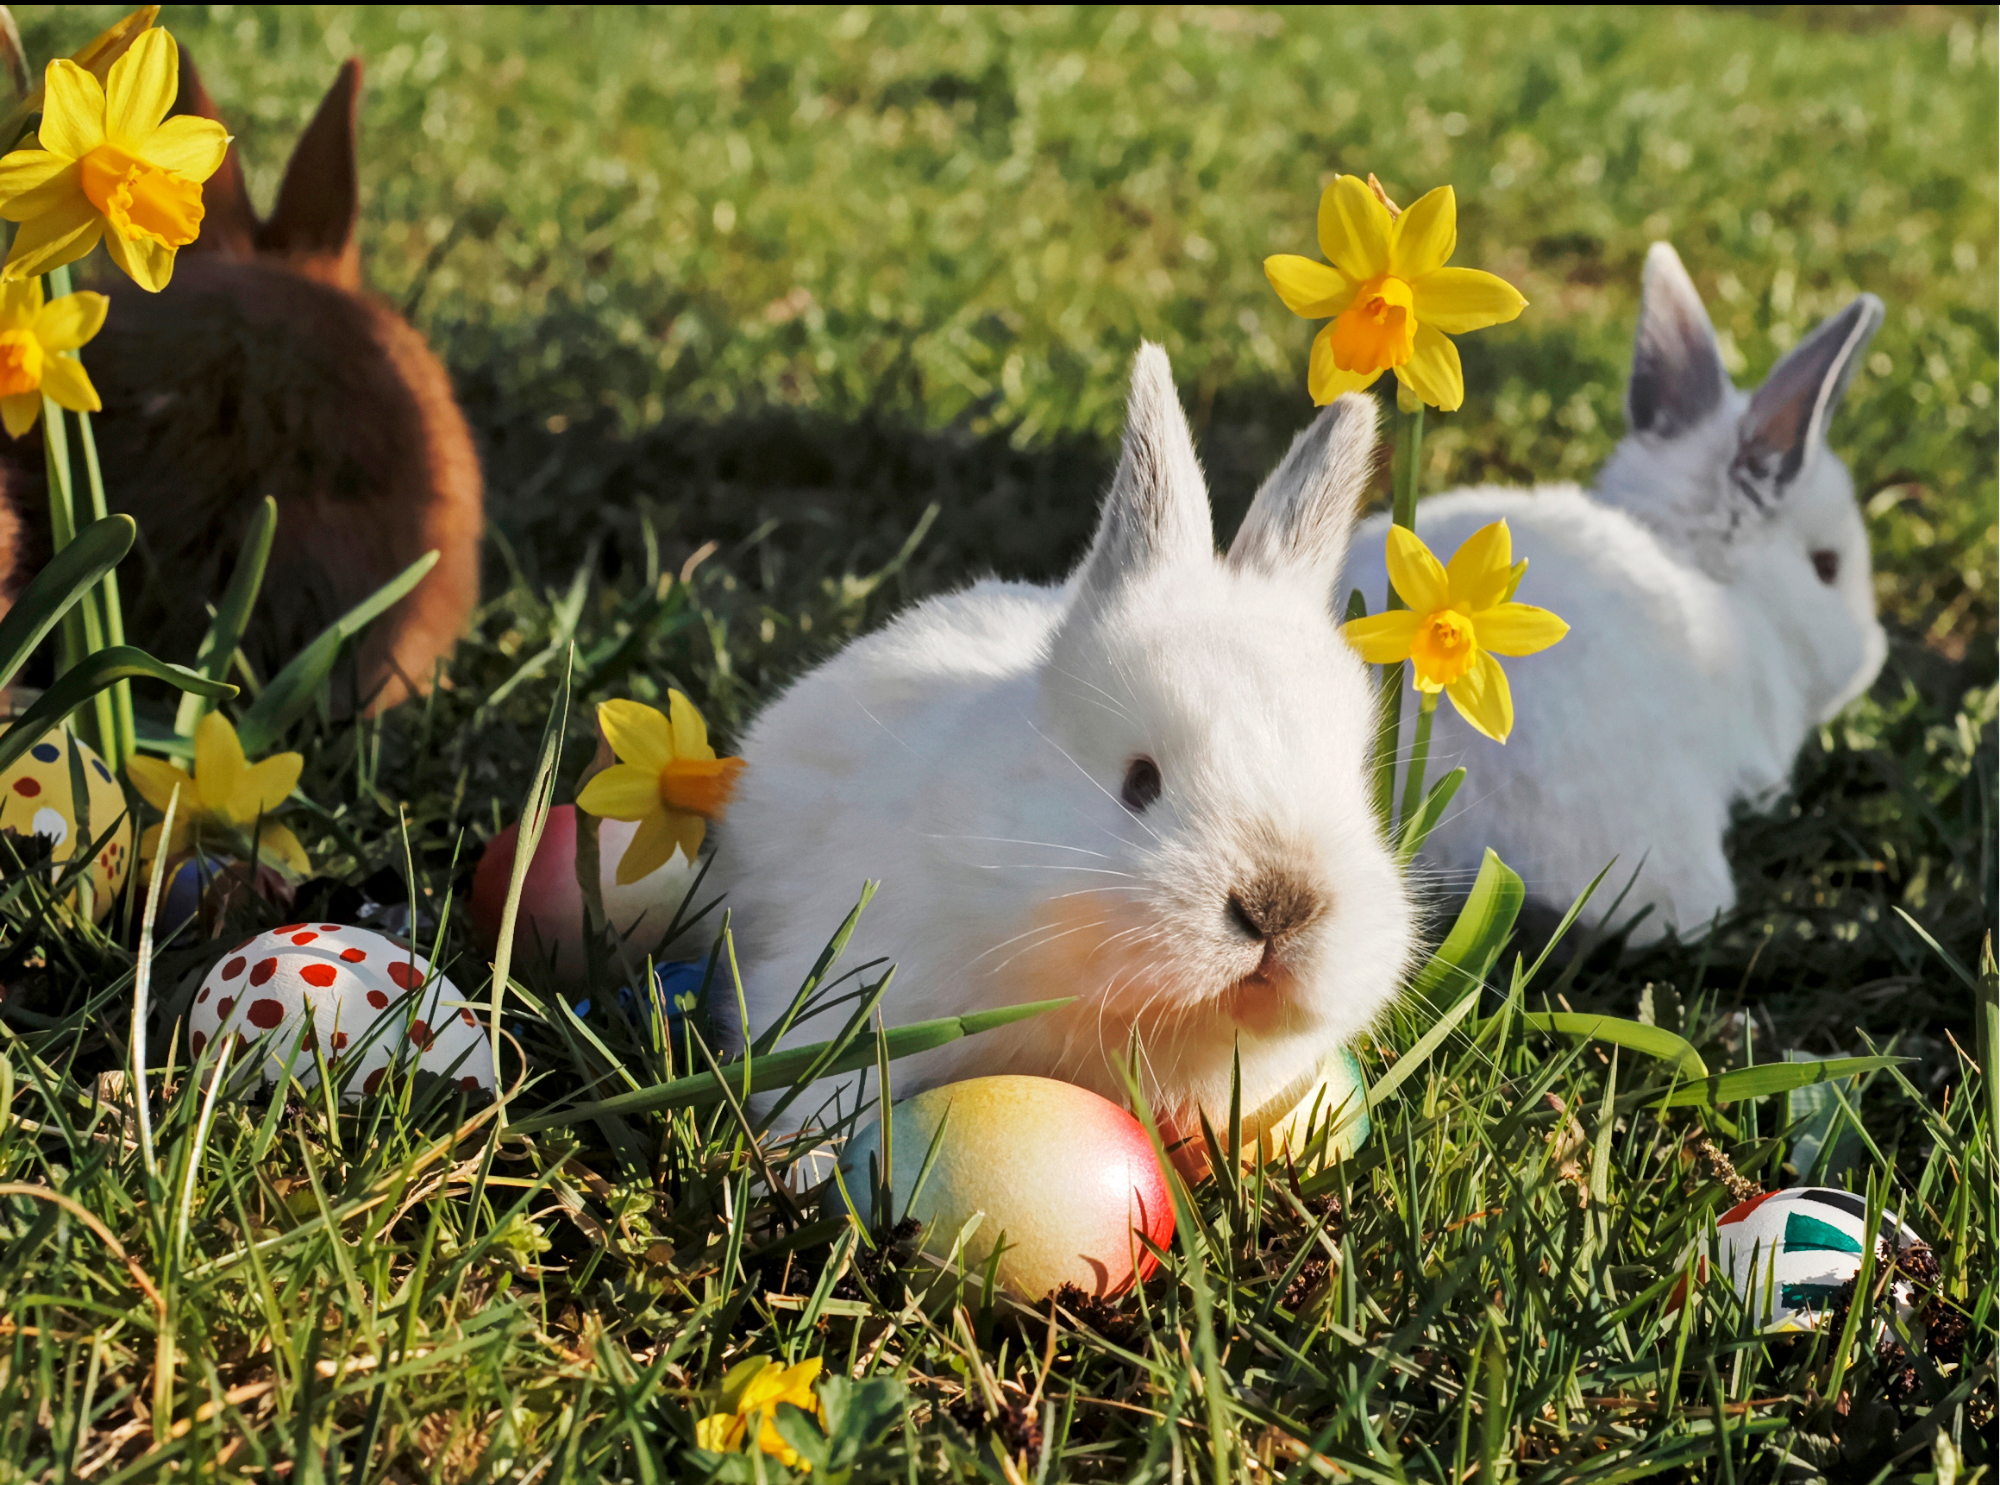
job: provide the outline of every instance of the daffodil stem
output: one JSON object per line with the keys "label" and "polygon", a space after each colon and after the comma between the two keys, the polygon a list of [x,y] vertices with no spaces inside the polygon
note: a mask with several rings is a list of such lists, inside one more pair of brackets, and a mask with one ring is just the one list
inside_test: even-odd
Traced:
{"label": "daffodil stem", "polygon": [[1415,531],[1415,507],[1417,502],[1425,421],[1425,405],[1417,399],[1413,410],[1402,410],[1400,397],[1394,466],[1393,523]]}
{"label": "daffodil stem", "polygon": [[[1424,404],[1398,387],[1392,517],[1393,523],[1414,531],[1424,427]],[[1406,667],[1404,662],[1382,668],[1376,753],[1375,800],[1377,816],[1386,832],[1394,823],[1396,761],[1399,749],[1401,699]],[[1407,607],[1391,585],[1386,595],[1385,610],[1398,610]],[[1419,721],[1420,736],[1428,740],[1428,718]],[[1422,766],[1416,763],[1413,777],[1420,787]],[[1404,814],[1407,819],[1410,806],[1405,804]]]}
{"label": "daffodil stem", "polygon": [[[91,501],[92,521],[108,518],[108,506],[90,414],[79,412],[76,417]],[[109,689],[120,757],[130,757],[136,750],[136,723],[129,680],[118,680]],[[103,628],[106,645],[116,646],[125,644],[121,597],[115,568],[106,572],[96,592],[103,604]]]}
{"label": "daffodil stem", "polygon": [[[1401,661],[1381,668],[1375,753],[1374,801],[1377,818],[1385,832],[1391,832],[1394,821],[1395,785],[1401,698],[1407,664]],[[1392,588],[1390,594],[1390,607],[1403,607],[1396,599]]]}
{"label": "daffodil stem", "polygon": [[1428,692],[1422,694],[1417,715],[1412,747],[1397,830],[1398,838],[1406,834],[1424,803],[1424,786],[1432,724],[1440,693]]}
{"label": "daffodil stem", "polygon": [[[122,612],[115,572],[110,573],[65,616],[59,634],[58,672],[67,671],[89,654],[124,641]],[[65,412],[51,399],[43,396],[44,439],[53,550],[60,551],[76,535],[81,525]],[[93,742],[115,776],[135,749],[136,733],[129,681],[121,680],[92,699]],[[76,418],[90,496],[89,520],[104,519],[109,510],[88,413],[77,413]],[[50,271],[45,280],[45,296],[52,300],[72,293],[70,270],[65,266]]]}
{"label": "daffodil stem", "polygon": [[[46,394],[43,398],[44,441],[51,522],[51,542],[53,551],[61,551],[77,534],[72,473],[64,411]],[[106,645],[96,589],[72,606],[64,616],[59,631],[58,675],[66,672]],[[109,692],[100,690],[92,699],[89,739],[115,776],[122,769],[123,755],[119,750],[115,708]]]}

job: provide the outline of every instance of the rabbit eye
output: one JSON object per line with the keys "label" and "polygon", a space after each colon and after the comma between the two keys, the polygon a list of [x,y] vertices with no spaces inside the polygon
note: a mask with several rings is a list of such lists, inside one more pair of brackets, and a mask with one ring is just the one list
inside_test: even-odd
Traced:
{"label": "rabbit eye", "polygon": [[1121,793],[1122,802],[1132,812],[1141,813],[1160,797],[1162,789],[1162,780],[1158,766],[1149,758],[1141,756],[1132,760],[1126,771]]}
{"label": "rabbit eye", "polygon": [[1829,549],[1821,549],[1811,552],[1811,560],[1816,573],[1823,584],[1832,585],[1837,581],[1840,570],[1840,555],[1837,551]]}

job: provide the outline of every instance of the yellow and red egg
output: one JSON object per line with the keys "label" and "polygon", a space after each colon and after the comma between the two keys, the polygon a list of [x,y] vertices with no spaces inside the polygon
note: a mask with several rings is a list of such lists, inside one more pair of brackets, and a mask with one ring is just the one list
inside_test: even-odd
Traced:
{"label": "yellow and red egg", "polygon": [[86,785],[85,810],[91,840],[98,838],[115,821],[118,827],[89,865],[93,917],[100,922],[109,914],[131,866],[132,826],[124,794],[101,757],[65,727],[57,727],[38,740],[17,762],[0,775],[0,829],[23,837],[40,835],[53,841],[52,862],[59,870],[67,867],[84,845],[82,823],[72,787],[72,755],[79,765]]}
{"label": "yellow and red egg", "polygon": [[[1169,1187],[1145,1128],[1130,1113],[1089,1090],[1046,1078],[1006,1075],[971,1079],[926,1091],[891,1108],[892,1218],[913,1217],[924,1224],[923,1249],[949,1261],[968,1221],[981,1220],[956,1257],[967,1274],[981,1277],[996,1246],[1002,1248],[995,1271],[997,1286],[1020,1299],[1035,1303],[1068,1282],[1097,1297],[1121,1293],[1151,1273],[1157,1262],[1147,1244],[1163,1249],[1173,1240],[1174,1214]],[[839,1155],[841,1186],[866,1217],[881,1179],[882,1134],[879,1122],[856,1133]],[[935,1138],[937,1156],[917,1186]]]}

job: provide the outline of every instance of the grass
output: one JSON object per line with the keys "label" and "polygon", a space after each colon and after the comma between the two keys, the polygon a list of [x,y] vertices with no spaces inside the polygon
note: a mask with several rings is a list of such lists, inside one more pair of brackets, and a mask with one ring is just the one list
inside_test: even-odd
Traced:
{"label": "grass", "polygon": [[[1493,994],[1420,1056],[1425,1017],[1400,1014],[1363,1051],[1371,1080],[1401,1075],[1356,1158],[1321,1176],[1233,1172],[1194,1187],[1169,1269],[1123,1305],[1082,1313],[965,1302],[893,1241],[775,1205],[754,1179],[749,1136],[727,1109],[555,1122],[531,1136],[503,1134],[494,1112],[419,1086],[337,1115],[304,1100],[206,1100],[173,1026],[214,951],[176,942],[152,961],[150,1155],[129,1097],[135,935],[65,920],[33,874],[10,873],[0,897],[0,1478],[398,1480],[775,1478],[773,1463],[695,1455],[692,1426],[742,1357],[822,1355],[843,1382],[817,1475],[858,1479],[1284,1478],[1771,1481],[1971,1478],[1993,1468],[1995,987],[1980,944],[1994,920],[1996,29],[1991,10],[592,12],[212,8],[169,13],[241,137],[259,199],[341,56],[369,61],[364,163],[369,275],[447,354],[487,452],[494,537],[486,603],[442,693],[369,724],[300,724],[308,772],[288,817],[319,863],[301,912],[414,894],[469,995],[487,978],[454,911],[479,843],[522,809],[569,642],[579,655],[557,786],[567,792],[588,750],[587,703],[681,685],[727,736],[773,687],[904,601],[986,568],[1049,576],[1079,550],[1106,474],[1133,341],[1168,344],[1228,520],[1300,422],[1306,326],[1283,315],[1256,270],[1265,252],[1303,249],[1323,172],[1373,168],[1399,197],[1450,179],[1463,202],[1461,261],[1504,271],[1533,302],[1518,325],[1467,340],[1468,404],[1433,433],[1426,483],[1586,477],[1616,437],[1640,256],[1664,234],[1687,259],[1747,380],[1858,288],[1883,295],[1891,315],[1834,431],[1867,504],[1893,655],[1875,691],[1808,745],[1789,797],[1734,832],[1742,911],[1704,944],[1586,952]],[[1857,1304],[1845,1335],[1801,1342],[1759,1336],[1719,1284],[1668,1304],[1685,1255],[1729,1196],[1703,1138],[1752,1181],[1838,1183],[1897,1209],[1936,1246],[1935,1342],[1893,1365]],[[1881,1047],[1914,1059],[1844,1090],[1853,1120],[1810,1098],[1657,1109],[1660,1063],[1526,1025],[1545,999],[1651,1018],[1719,1067]],[[579,1027],[529,965],[508,1000],[510,1119],[556,1115],[588,1092],[691,1070],[602,993]],[[79,45],[91,17],[23,10],[32,55]]]}

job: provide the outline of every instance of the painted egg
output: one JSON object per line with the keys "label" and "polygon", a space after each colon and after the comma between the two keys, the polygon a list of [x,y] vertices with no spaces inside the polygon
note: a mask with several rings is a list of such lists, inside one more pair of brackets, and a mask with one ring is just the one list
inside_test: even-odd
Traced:
{"label": "painted egg", "polygon": [[[1329,1161],[1347,1159],[1366,1138],[1370,1128],[1365,1085],[1358,1058],[1349,1048],[1338,1048],[1265,1103],[1242,1112],[1240,1161],[1248,1167],[1260,1157],[1268,1163],[1315,1170]],[[1192,1183],[1211,1174],[1210,1146],[1199,1121],[1188,1131],[1163,1122],[1168,1151],[1178,1169]],[[1224,1135],[1220,1119],[1214,1124],[1218,1138]]]}
{"label": "painted egg", "polygon": [[219,1036],[237,1036],[239,1050],[264,1042],[263,1083],[275,1083],[289,1059],[293,1076],[305,1087],[317,1084],[314,1039],[344,1098],[376,1093],[392,1065],[446,1076],[469,1091],[494,1089],[494,1074],[488,1040],[476,1007],[465,1002],[452,982],[407,947],[365,928],[308,922],[264,932],[235,949],[212,968],[197,993],[189,1015],[189,1048],[197,1061]]}
{"label": "painted egg", "polygon": [[1311,1157],[1314,1162],[1348,1159],[1367,1138],[1371,1128],[1366,1089],[1358,1056],[1345,1046],[1329,1054],[1304,1092],[1285,1107],[1276,1099],[1256,1115],[1244,1117],[1245,1158],[1251,1158],[1255,1146],[1267,1162],[1299,1161]]}
{"label": "painted egg", "polygon": [[233,857],[200,853],[180,856],[166,878],[155,920],[157,933],[172,933],[197,921],[206,905],[212,933],[220,934],[222,921],[231,907],[255,895],[285,911],[291,908],[296,891],[280,872],[264,863],[253,869]]}
{"label": "painted egg", "polygon": [[125,796],[100,756],[63,726],[48,732],[0,777],[0,830],[50,837],[54,844],[51,861],[61,868],[85,845],[72,790],[71,759],[73,751],[85,779],[89,837],[94,840],[116,821],[118,827],[91,865],[92,915],[100,922],[109,914],[131,866],[132,827]]}
{"label": "painted egg", "polygon": [[[1765,1332],[1799,1332],[1817,1330],[1832,1312],[1842,1288],[1858,1276],[1864,1251],[1866,1203],[1862,1197],[1834,1188],[1799,1188],[1762,1194],[1735,1206],[1716,1220],[1716,1252],[1735,1289]],[[1900,1251],[1922,1240],[1893,1214],[1881,1215],[1879,1238]],[[1914,1313],[1915,1297],[1906,1281],[1892,1285],[1898,1309],[1906,1318]],[[1698,1273],[1707,1270],[1705,1257],[1696,1264]]]}
{"label": "painted egg", "polygon": [[[1070,1084],[1043,1078],[1009,1075],[973,1079],[939,1087],[892,1106],[892,1189],[895,1218],[913,1217],[925,1224],[924,1249],[948,1259],[968,1223],[980,1218],[959,1256],[965,1272],[981,1276],[993,1249],[1004,1242],[996,1273],[998,1285],[1021,1300],[1038,1301],[1067,1282],[1099,1297],[1121,1292],[1152,1271],[1156,1261],[1140,1241],[1141,1235],[1162,1248],[1172,1241],[1174,1218],[1170,1193],[1145,1129],[1132,1115],[1098,1095]],[[880,1123],[859,1131],[840,1154],[841,1184],[865,1213],[880,1177]],[[916,1185],[935,1136],[939,1151],[921,1186]]]}
{"label": "painted egg", "polygon": [[[583,900],[576,878],[577,812],[572,804],[553,807],[523,884],[521,906],[515,933],[516,969],[526,963],[550,963],[559,977],[574,977],[585,973]],[[649,948],[665,935],[695,878],[695,867],[679,852],[656,872],[625,886],[616,882],[616,867],[639,824],[606,819],[598,822],[600,885],[606,914],[612,926],[638,949]],[[483,951],[490,956],[496,948],[515,855],[518,826],[509,826],[490,840],[475,871],[469,911]]]}

